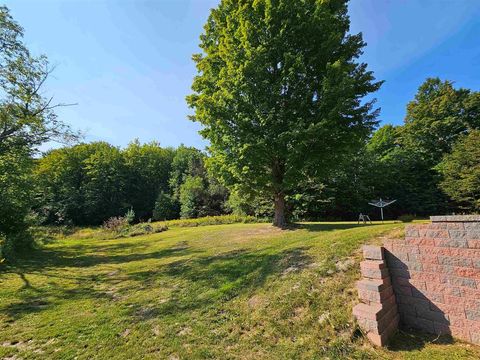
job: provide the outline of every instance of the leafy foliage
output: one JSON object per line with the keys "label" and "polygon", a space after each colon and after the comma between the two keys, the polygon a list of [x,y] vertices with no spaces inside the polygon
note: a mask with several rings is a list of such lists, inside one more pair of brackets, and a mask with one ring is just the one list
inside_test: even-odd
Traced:
{"label": "leafy foliage", "polygon": [[156,200],[155,205],[153,212],[153,220],[169,220],[178,218],[180,213],[179,202],[175,200],[173,196],[165,192],[161,191],[158,196]]}
{"label": "leafy foliage", "polygon": [[154,207],[157,194],[169,191],[169,181],[173,158],[176,153],[173,148],[162,148],[159,143],[153,142],[141,145],[137,139],[131,143],[121,152],[127,169],[125,180],[125,203],[134,209],[137,215],[137,218],[145,220],[152,217],[152,210]]}
{"label": "leafy foliage", "polygon": [[361,145],[376,123],[376,112],[372,111],[373,101],[361,102],[364,96],[378,89],[380,85],[366,68],[366,64],[356,63],[364,44],[360,34],[350,36],[346,1],[250,1],[224,0],[211,12],[199,45],[204,52],[193,56],[199,71],[192,84],[193,93],[186,100],[196,111],[192,119],[204,125],[201,134],[210,141],[212,157],[210,165],[226,184],[260,196],[266,196],[275,201],[276,210],[275,225],[284,226],[285,196],[295,190],[301,180],[311,177],[320,178]]}
{"label": "leafy foliage", "polygon": [[443,179],[440,184],[441,188],[454,200],[458,203],[463,210],[474,212],[480,212],[480,130],[471,131],[467,136],[462,137],[453,145],[453,149],[451,153],[446,155],[437,167],[443,176]]}
{"label": "leafy foliage", "polygon": [[52,69],[51,69],[45,56],[34,57],[23,42],[23,28],[13,20],[7,7],[0,5],[0,193],[0,236],[3,240],[1,245],[3,254],[13,256],[13,251],[31,247],[32,243],[31,237],[28,231],[29,222],[27,216],[33,202],[32,179],[33,155],[36,151],[38,146],[49,140],[70,140],[77,137],[65,124],[58,119],[54,111],[58,105],[54,105],[51,98],[47,98],[43,95],[44,85]]}

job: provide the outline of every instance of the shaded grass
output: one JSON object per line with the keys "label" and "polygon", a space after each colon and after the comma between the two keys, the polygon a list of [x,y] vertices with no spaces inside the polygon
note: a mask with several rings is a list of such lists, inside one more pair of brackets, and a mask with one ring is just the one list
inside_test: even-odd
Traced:
{"label": "shaded grass", "polygon": [[362,226],[352,223],[303,223],[290,230],[280,231],[267,224],[241,224],[208,226],[191,228],[172,228],[167,232],[131,238],[101,240],[87,230],[51,242],[41,250],[5,269],[0,275],[0,358],[12,356],[28,359],[126,359],[281,359],[406,358],[410,359],[479,358],[478,348],[456,343],[441,343],[430,338],[400,334],[387,350],[372,349],[359,335],[351,315],[351,308],[357,302],[353,283],[358,277],[359,248],[361,244],[376,241],[387,234],[402,234],[403,225],[390,223]]}

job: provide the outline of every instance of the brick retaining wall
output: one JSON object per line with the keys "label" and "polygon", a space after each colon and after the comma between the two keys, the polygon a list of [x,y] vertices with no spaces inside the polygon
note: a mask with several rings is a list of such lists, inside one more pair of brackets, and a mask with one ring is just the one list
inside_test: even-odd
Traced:
{"label": "brick retaining wall", "polygon": [[378,279],[379,275],[384,284],[391,284],[391,290],[395,296],[396,303],[394,307],[398,312],[401,327],[414,328],[435,334],[449,334],[457,338],[480,345],[480,216],[439,216],[431,218],[432,223],[426,224],[410,225],[406,227],[404,239],[385,241],[383,247],[364,247],[364,255],[367,260],[361,264],[362,274],[365,279],[358,283],[359,298],[363,302],[354,308],[354,315],[371,340],[378,345],[385,345],[396,326],[395,317],[390,313],[391,321],[385,324],[380,321],[376,329],[378,337],[373,336],[372,324],[365,321],[367,308],[371,317],[372,307],[365,308],[375,302],[384,307],[389,294],[382,295],[382,290],[378,286],[374,293],[365,293],[364,282],[369,279]]}

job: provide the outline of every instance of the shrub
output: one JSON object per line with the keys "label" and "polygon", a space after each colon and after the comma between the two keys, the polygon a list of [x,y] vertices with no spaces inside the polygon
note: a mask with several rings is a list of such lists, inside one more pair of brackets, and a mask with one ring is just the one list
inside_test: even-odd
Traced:
{"label": "shrub", "polygon": [[164,224],[157,224],[157,225],[149,223],[141,223],[133,226],[129,228],[125,236],[133,237],[141,235],[156,233],[162,232],[168,230],[168,226]]}
{"label": "shrub", "polygon": [[405,214],[398,217],[398,220],[405,223],[411,222],[416,219],[416,216],[411,214]]}
{"label": "shrub", "polygon": [[111,217],[103,223],[103,228],[108,231],[118,233],[124,230],[129,224],[125,217]]}
{"label": "shrub", "polygon": [[128,210],[124,217],[124,218],[127,223],[128,224],[132,224],[134,222],[135,218],[135,213],[133,209],[132,208]]}
{"label": "shrub", "polygon": [[211,216],[204,217],[193,219],[184,219],[167,221],[167,226],[187,227],[191,227],[211,225],[229,224],[238,223],[247,223],[264,222],[269,220],[264,219],[260,219],[252,216],[246,216],[230,214],[231,215]]}

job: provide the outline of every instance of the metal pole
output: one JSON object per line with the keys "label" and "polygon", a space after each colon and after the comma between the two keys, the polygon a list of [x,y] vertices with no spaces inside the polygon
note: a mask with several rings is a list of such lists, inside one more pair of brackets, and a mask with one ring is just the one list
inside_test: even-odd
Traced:
{"label": "metal pole", "polygon": [[384,220],[383,211],[383,207],[381,207],[381,214],[382,224]]}

